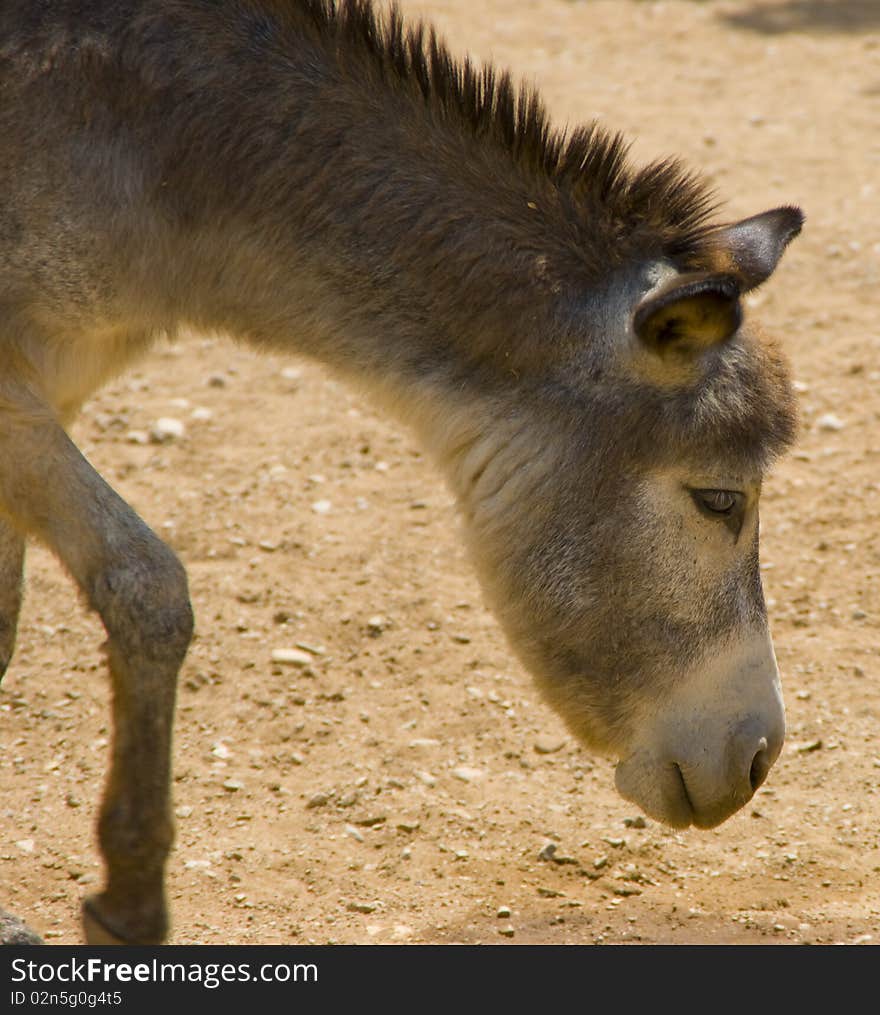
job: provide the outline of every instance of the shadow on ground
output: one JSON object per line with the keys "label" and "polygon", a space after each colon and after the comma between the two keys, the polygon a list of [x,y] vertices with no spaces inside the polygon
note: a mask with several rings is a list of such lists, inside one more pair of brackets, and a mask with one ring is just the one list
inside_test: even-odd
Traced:
{"label": "shadow on ground", "polygon": [[880,31],[880,0],[785,0],[775,3],[755,2],[737,11],[728,11],[718,14],[719,19],[734,27],[771,35],[792,32],[829,33],[858,33],[874,30]]}

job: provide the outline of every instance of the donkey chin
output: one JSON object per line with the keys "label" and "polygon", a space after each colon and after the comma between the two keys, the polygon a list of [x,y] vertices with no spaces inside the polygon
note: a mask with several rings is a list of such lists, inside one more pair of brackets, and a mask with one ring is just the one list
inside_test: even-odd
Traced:
{"label": "donkey chin", "polygon": [[712,654],[678,680],[659,708],[641,716],[633,740],[616,767],[615,782],[619,794],[636,804],[649,816],[677,829],[693,825],[707,830],[720,824],[751,800],[781,752],[785,731],[785,714],[778,671],[769,633],[762,632]]}

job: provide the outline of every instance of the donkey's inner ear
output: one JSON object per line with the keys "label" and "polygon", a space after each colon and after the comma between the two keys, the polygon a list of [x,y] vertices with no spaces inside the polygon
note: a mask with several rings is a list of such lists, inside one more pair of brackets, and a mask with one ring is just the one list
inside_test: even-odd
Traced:
{"label": "donkey's inner ear", "polygon": [[771,210],[729,225],[719,228],[716,237],[720,247],[730,255],[733,272],[740,282],[743,291],[747,291],[763,283],[776,268],[787,245],[801,230],[804,220],[803,214],[798,208],[788,206]]}
{"label": "donkey's inner ear", "polygon": [[728,275],[712,275],[694,274],[677,276],[664,286],[647,294],[636,308],[633,322],[636,335],[648,348],[658,353],[695,354],[708,347],[725,341],[733,335],[741,323],[742,315],[739,300],[740,289],[737,280]]}

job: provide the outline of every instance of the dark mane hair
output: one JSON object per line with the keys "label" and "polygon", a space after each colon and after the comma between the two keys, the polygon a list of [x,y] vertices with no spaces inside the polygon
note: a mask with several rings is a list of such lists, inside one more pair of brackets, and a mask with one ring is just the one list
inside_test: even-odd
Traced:
{"label": "dark mane hair", "polygon": [[419,21],[408,25],[395,3],[384,16],[375,10],[370,0],[255,0],[266,9],[298,8],[323,42],[334,42],[339,63],[367,58],[383,80],[426,105],[438,117],[505,149],[522,171],[561,190],[577,205],[605,209],[620,223],[649,230],[667,255],[687,260],[700,254],[717,202],[707,184],[675,158],[656,161],[636,170],[627,163],[628,144],[621,134],[609,132],[595,122],[569,131],[554,127],[537,89],[488,64],[477,66],[467,57],[455,58],[433,28]]}

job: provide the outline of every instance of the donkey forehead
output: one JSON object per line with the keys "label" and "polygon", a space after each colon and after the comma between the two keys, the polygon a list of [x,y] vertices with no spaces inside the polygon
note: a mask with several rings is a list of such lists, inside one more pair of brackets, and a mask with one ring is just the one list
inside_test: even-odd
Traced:
{"label": "donkey forehead", "polygon": [[[795,439],[797,424],[794,396],[786,363],[771,343],[744,333],[707,357],[704,371],[693,384],[673,387],[652,384],[648,379],[593,362],[582,374],[573,406],[578,416],[577,428],[593,437],[581,445],[588,454],[608,455],[610,447],[619,463],[640,470],[655,467],[686,469],[690,476],[717,477],[754,484]],[[600,470],[607,480],[607,467]],[[570,389],[571,377],[564,384]]]}

